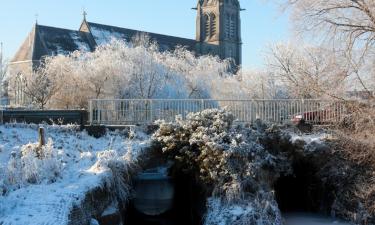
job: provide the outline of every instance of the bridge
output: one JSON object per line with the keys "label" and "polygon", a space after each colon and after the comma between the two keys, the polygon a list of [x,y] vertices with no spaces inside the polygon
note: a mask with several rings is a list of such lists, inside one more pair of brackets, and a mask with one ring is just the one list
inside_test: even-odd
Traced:
{"label": "bridge", "polygon": [[92,125],[103,125],[107,126],[116,125],[134,125],[151,124],[157,120],[164,120],[170,122],[175,120],[177,115],[185,120],[189,113],[197,112],[209,109],[226,109],[233,113],[238,123],[252,123],[258,119],[273,123],[281,124],[290,122],[292,120],[298,120],[303,119],[307,122],[313,124],[330,124],[339,122],[345,115],[347,110],[345,101],[338,101],[314,99],[286,99],[260,100],[256,99],[252,100],[230,100],[208,99],[95,99],[89,101],[89,123]]}

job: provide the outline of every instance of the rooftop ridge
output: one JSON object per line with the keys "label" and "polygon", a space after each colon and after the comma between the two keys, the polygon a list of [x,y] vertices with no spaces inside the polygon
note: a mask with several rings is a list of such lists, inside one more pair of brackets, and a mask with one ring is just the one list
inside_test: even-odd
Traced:
{"label": "rooftop ridge", "polygon": [[135,32],[146,33],[148,34],[162,36],[172,38],[182,39],[184,40],[196,42],[196,40],[194,39],[187,38],[176,36],[163,34],[159,33],[151,32],[140,30],[138,30],[127,28],[116,26],[103,24],[92,22],[87,21],[87,22],[90,26],[93,25],[109,27],[117,29],[120,29]]}
{"label": "rooftop ridge", "polygon": [[66,28],[62,28],[53,26],[42,25],[38,24],[35,26],[38,26],[40,28],[44,28],[53,29],[67,31],[72,32],[83,33],[83,32],[79,30],[75,30]]}

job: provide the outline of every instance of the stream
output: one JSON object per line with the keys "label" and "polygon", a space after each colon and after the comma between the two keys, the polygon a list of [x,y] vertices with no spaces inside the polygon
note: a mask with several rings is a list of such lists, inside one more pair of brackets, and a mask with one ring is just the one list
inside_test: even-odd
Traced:
{"label": "stream", "polygon": [[302,213],[286,213],[288,214],[284,214],[285,222],[286,225],[351,225],[350,223],[342,221],[338,219],[333,219],[329,217],[322,215],[318,214]]}

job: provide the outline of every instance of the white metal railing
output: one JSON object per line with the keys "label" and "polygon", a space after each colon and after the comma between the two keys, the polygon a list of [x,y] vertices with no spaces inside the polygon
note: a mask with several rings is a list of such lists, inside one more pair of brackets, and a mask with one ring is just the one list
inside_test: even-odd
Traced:
{"label": "white metal railing", "polygon": [[102,125],[125,125],[148,124],[152,123],[157,120],[173,121],[178,114],[185,119],[187,114],[213,108],[226,108],[234,114],[238,122],[251,123],[258,119],[275,123],[284,123],[297,118],[302,118],[306,121],[312,123],[332,123],[337,122],[342,119],[345,113],[346,109],[344,102],[337,101],[317,100],[242,100],[225,100],[203,99],[97,99],[89,101],[89,120],[91,124]]}

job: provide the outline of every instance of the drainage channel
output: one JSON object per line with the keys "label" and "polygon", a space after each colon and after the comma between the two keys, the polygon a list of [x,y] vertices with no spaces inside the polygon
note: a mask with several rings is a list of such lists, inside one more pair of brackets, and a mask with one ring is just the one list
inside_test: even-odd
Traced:
{"label": "drainage channel", "polygon": [[182,173],[170,177],[168,174],[167,168],[163,167],[155,168],[146,170],[137,176],[134,183],[135,191],[134,199],[130,202],[124,216],[125,220],[125,224],[132,225],[202,225],[201,216],[203,210],[201,206],[206,203],[199,199],[199,189],[190,176]]}
{"label": "drainage channel", "polygon": [[286,224],[287,225],[350,225],[350,223],[344,222],[340,220],[331,218],[324,215],[311,213],[285,213],[284,216]]}

